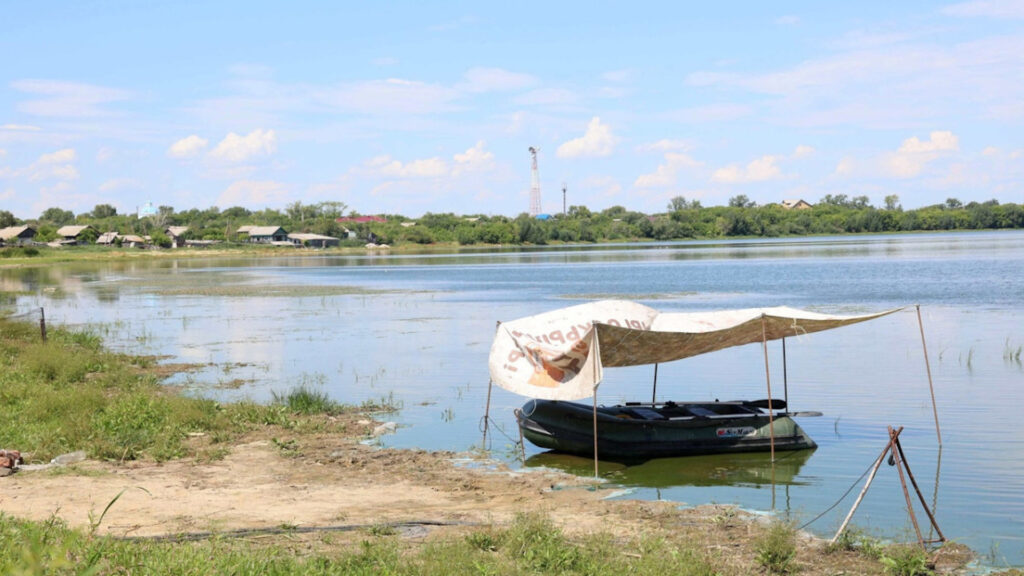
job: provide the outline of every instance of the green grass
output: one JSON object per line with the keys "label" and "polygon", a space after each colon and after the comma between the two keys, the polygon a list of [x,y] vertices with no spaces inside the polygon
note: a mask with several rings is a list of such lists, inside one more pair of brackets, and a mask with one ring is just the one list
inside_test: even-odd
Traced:
{"label": "green grass", "polygon": [[395,530],[382,527],[366,531],[360,543],[346,546],[328,545],[313,553],[303,543],[289,544],[287,537],[256,544],[247,539],[213,538],[204,541],[179,543],[142,540],[120,540],[69,529],[56,517],[44,522],[23,522],[0,513],[0,540],[9,552],[0,556],[0,574],[233,574],[318,575],[335,574],[372,575],[585,574],[598,576],[630,574],[653,575],[711,576],[718,573],[700,550],[683,543],[645,537],[621,542],[606,534],[577,539],[568,538],[543,515],[518,516],[508,527],[479,527],[466,536],[447,536],[412,548],[394,536]]}
{"label": "green grass", "polygon": [[796,553],[796,530],[792,524],[780,521],[773,521],[755,545],[758,563],[762,566],[771,574],[785,574],[793,570]]}
{"label": "green grass", "polygon": [[153,367],[152,359],[108,352],[95,334],[50,328],[48,342],[41,342],[36,324],[0,320],[0,405],[5,406],[5,417],[0,419],[0,445],[30,453],[33,462],[44,462],[62,453],[85,450],[90,458],[120,461],[149,458],[160,461],[187,456],[198,456],[186,441],[190,433],[204,433],[222,444],[258,427],[271,425],[292,428],[309,424],[309,415],[334,414],[351,409],[305,387],[281,395],[268,405],[243,402],[224,405],[211,400],[181,396],[161,385],[157,377],[147,371]]}

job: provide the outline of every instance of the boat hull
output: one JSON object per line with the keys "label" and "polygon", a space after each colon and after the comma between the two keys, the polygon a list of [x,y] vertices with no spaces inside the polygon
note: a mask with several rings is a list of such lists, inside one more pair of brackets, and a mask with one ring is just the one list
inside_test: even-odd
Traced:
{"label": "boat hull", "polygon": [[[704,403],[678,406],[709,407],[713,409],[729,407],[714,413],[704,407],[698,410],[708,415],[667,417],[653,410],[636,409],[630,406],[600,407],[597,412],[598,457],[602,459],[625,461],[640,461],[654,458],[717,453],[770,451],[774,427],[774,445],[776,451],[812,449],[817,445],[786,412],[775,415],[771,423],[766,412],[744,407],[738,403]],[[529,402],[516,415],[523,437],[539,447],[560,452],[592,456],[594,449],[594,413],[592,407],[575,403],[537,400]]]}

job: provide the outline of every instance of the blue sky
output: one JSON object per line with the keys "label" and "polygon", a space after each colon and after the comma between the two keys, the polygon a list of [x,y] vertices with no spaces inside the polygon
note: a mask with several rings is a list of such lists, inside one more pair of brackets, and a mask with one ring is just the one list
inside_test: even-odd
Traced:
{"label": "blue sky", "polygon": [[340,201],[362,214],[446,212],[516,215],[529,209],[530,146],[538,146],[544,212],[561,211],[563,182],[568,187],[568,203],[599,210],[616,205],[650,213],[664,211],[671,197],[682,196],[715,206],[740,193],[761,204],[799,197],[814,202],[826,194],[867,195],[876,206],[895,193],[907,209],[946,200],[1024,202],[1024,0],[975,0],[964,2],[781,2],[665,3],[539,2],[491,3],[130,2],[85,0],[77,2],[5,2],[0,22],[0,208],[31,219],[52,205],[82,213],[103,202],[129,213],[146,202],[183,209],[234,206],[282,208],[292,202]]}

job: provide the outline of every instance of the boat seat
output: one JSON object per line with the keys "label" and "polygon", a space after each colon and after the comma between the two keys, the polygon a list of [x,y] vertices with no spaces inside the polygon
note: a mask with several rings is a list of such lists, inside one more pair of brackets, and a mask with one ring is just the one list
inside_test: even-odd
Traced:
{"label": "boat seat", "polygon": [[655,410],[649,408],[635,407],[629,409],[629,412],[645,420],[666,420],[665,416]]}

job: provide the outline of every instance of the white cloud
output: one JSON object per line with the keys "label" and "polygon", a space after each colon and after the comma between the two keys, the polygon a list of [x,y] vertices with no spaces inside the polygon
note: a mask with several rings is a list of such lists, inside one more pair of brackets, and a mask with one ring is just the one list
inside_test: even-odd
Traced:
{"label": "white cloud", "polygon": [[115,151],[111,148],[104,146],[99,149],[96,154],[96,161],[99,163],[104,163],[112,159],[115,155]]}
{"label": "white cloud", "polygon": [[229,133],[208,155],[212,158],[232,162],[244,162],[248,160],[273,154],[276,150],[276,133],[272,130],[256,129],[245,136],[241,136],[233,132]]}
{"label": "white cloud", "polygon": [[34,79],[12,81],[11,86],[18,91],[41,96],[41,99],[25,101],[18,104],[17,109],[21,112],[32,115],[50,117],[94,117],[111,115],[102,105],[131,99],[131,93],[122,90],[80,83]]}
{"label": "white cloud", "polygon": [[716,170],[711,177],[713,181],[725,183],[748,183],[765,181],[780,178],[782,174],[777,162],[781,157],[766,155],[752,161],[744,167],[732,165]]}
{"label": "white cloud", "polygon": [[945,153],[959,150],[958,138],[951,131],[932,131],[927,141],[922,141],[916,136],[906,139],[895,153],[887,156],[884,161],[884,165],[890,175],[899,178],[910,178],[919,175],[927,164],[937,159]]}
{"label": "white cloud", "polygon": [[446,176],[449,172],[449,168],[446,162],[440,158],[419,159],[404,164],[388,155],[382,155],[369,159],[354,171],[360,175],[374,177],[411,179],[424,178],[434,178]]}
{"label": "white cloud", "polygon": [[79,173],[76,167],[72,164],[77,158],[76,150],[70,148],[66,148],[50,153],[41,155],[36,161],[23,169],[10,172],[9,176],[23,176],[31,182],[50,180],[69,181],[78,179]]}
{"label": "white cloud", "polygon": [[48,165],[71,162],[75,161],[77,156],[76,151],[70,148],[65,148],[49,154],[42,154],[35,163],[39,165]]}
{"label": "white cloud", "polygon": [[557,150],[557,156],[563,158],[590,157],[603,157],[611,155],[616,141],[609,126],[601,123],[599,117],[594,117],[588,125],[586,133],[582,137],[571,140],[562,144]]}
{"label": "white cloud", "polygon": [[654,173],[640,175],[633,184],[633,188],[657,188],[676,185],[678,173],[683,170],[700,168],[703,164],[686,154],[673,152],[665,153],[665,162],[657,167]]}
{"label": "white cloud", "polygon": [[15,190],[12,188],[7,188],[2,192],[0,192],[0,200],[10,200],[14,198],[15,194]]}
{"label": "white cloud", "polygon": [[429,114],[453,110],[452,102],[460,95],[457,90],[440,85],[393,78],[349,84],[334,88],[316,91],[313,98],[317,102],[340,110],[371,115],[410,114]]}
{"label": "white cloud", "polygon": [[813,147],[805,145],[798,145],[795,150],[792,157],[798,159],[803,158],[813,155],[815,153],[815,149]]}
{"label": "white cloud", "polygon": [[911,154],[920,153],[927,153],[947,151],[954,151],[959,149],[958,138],[950,131],[934,131],[930,133],[929,141],[922,141],[916,136],[906,139],[898,150],[899,153]]}
{"label": "white cloud", "polygon": [[173,143],[166,152],[167,156],[181,159],[194,157],[200,153],[208,144],[208,140],[193,134],[188,136]]}
{"label": "white cloud", "polygon": [[399,59],[392,57],[378,57],[371,60],[371,63],[376,66],[386,67],[387,66],[394,66],[400,63]]}
{"label": "white cloud", "polygon": [[790,26],[799,24],[801,20],[799,16],[793,15],[785,15],[779,17],[775,19],[775,23],[779,25]]}
{"label": "white cloud", "polygon": [[485,142],[481,140],[473,147],[467,150],[463,153],[455,154],[453,158],[454,162],[453,175],[457,176],[463,173],[472,172],[479,172],[493,169],[494,165],[494,154],[484,149]]}
{"label": "white cloud", "polygon": [[925,122],[937,122],[952,115],[983,118],[1020,119],[1024,116],[1024,83],[1017,81],[1024,66],[1024,34],[984,37],[966,42],[941,44],[921,41],[911,36],[890,37],[885,45],[878,45],[878,38],[866,38],[788,67],[761,73],[706,71],[691,73],[686,79],[691,86],[724,88],[766,96],[760,116],[769,121],[785,125],[810,127],[842,125],[885,128],[918,126]]}
{"label": "white cloud", "polygon": [[[834,175],[844,177],[889,178],[906,179],[914,178],[922,174],[929,165],[941,159],[950,157],[959,150],[959,138],[950,131],[932,131],[926,141],[915,136],[905,139],[897,150],[859,159],[852,156],[844,156],[836,167]],[[981,153],[987,156],[992,152],[987,149]]]}
{"label": "white cloud", "polygon": [[639,152],[654,152],[687,151],[693,148],[692,142],[685,140],[664,139],[651,143],[646,143],[641,145],[637,148]]}
{"label": "white cloud", "polygon": [[515,104],[526,106],[553,106],[570,105],[575,104],[578,100],[577,94],[569,90],[556,88],[545,88],[531,91],[514,99]]}
{"label": "white cloud", "polygon": [[835,175],[845,177],[854,175],[856,172],[856,159],[850,156],[846,156],[841,158],[834,171]]}
{"label": "white cloud", "polygon": [[8,131],[21,132],[36,132],[41,130],[41,128],[36,126],[31,125],[15,124],[5,124],[0,126],[0,130]]}
{"label": "white cloud", "polygon": [[459,86],[464,91],[475,93],[519,90],[530,87],[538,83],[537,79],[529,74],[517,73],[498,68],[472,68],[465,73],[465,83]]}
{"label": "white cloud", "polygon": [[631,80],[633,74],[631,70],[621,70],[609,71],[602,74],[601,79],[611,82],[619,83],[623,83]]}
{"label": "white cloud", "polygon": [[669,119],[677,122],[692,123],[724,122],[738,119],[750,115],[753,111],[749,106],[729,103],[719,103],[670,111],[665,115]]}
{"label": "white cloud", "polygon": [[107,180],[99,186],[99,190],[103,192],[114,192],[122,190],[133,190],[142,188],[141,182],[135,179],[129,178],[114,178],[116,179]]}
{"label": "white cloud", "polygon": [[238,205],[247,206],[263,206],[282,205],[288,200],[288,191],[284,184],[276,181],[260,181],[243,180],[234,182],[217,198],[216,206],[229,207]]}
{"label": "white cloud", "polygon": [[946,15],[959,17],[966,16],[978,16],[1013,19],[1019,19],[1024,18],[1024,3],[1019,0],[974,0],[944,7],[941,12]]}

